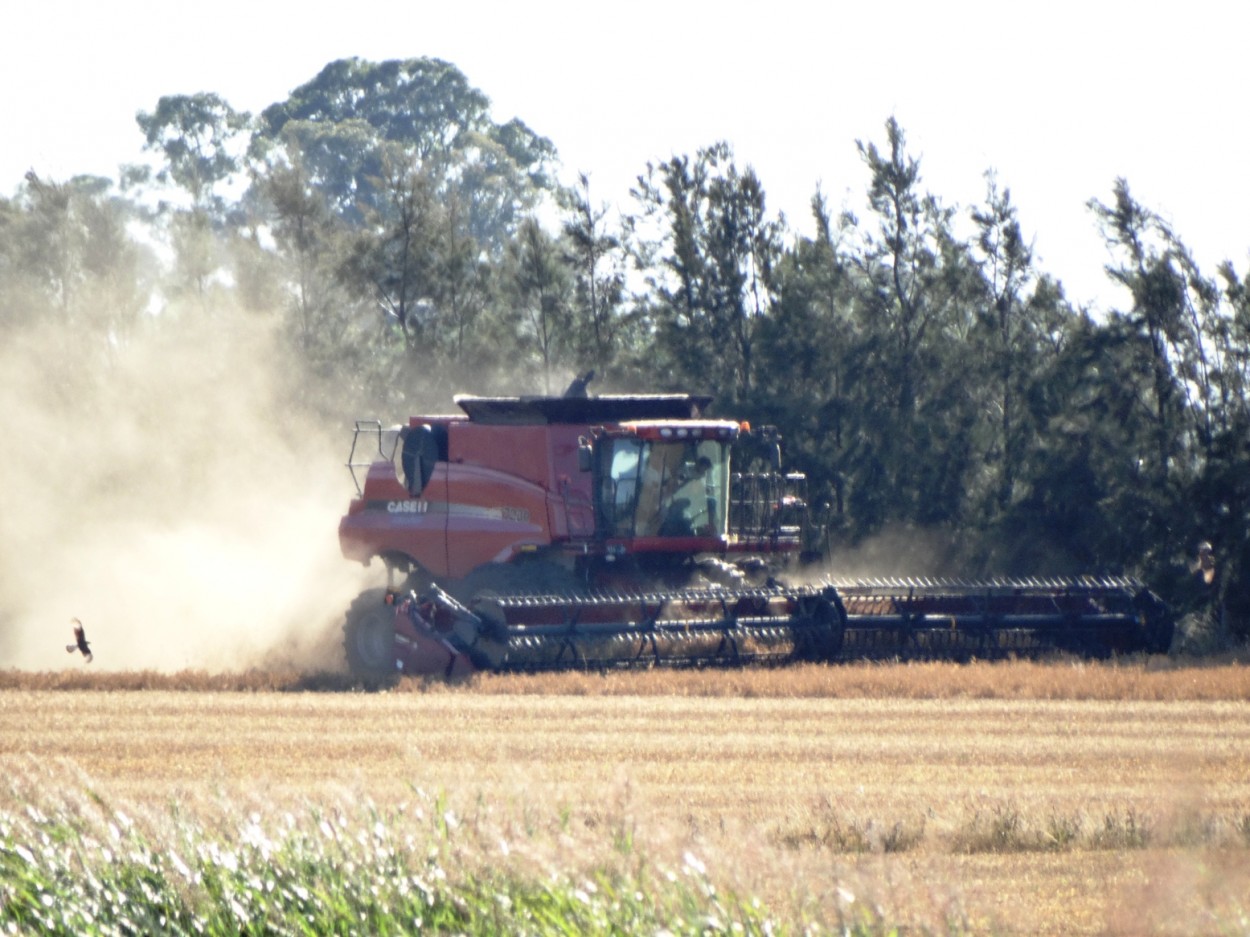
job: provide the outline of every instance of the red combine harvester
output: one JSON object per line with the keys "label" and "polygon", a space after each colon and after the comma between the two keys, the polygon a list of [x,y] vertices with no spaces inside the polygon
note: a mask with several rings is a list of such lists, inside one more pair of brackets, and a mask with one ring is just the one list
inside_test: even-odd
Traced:
{"label": "red combine harvester", "polygon": [[[379,558],[387,567],[388,587],[364,592],[349,609],[345,629],[346,658],[354,674],[373,679],[397,673],[458,675],[479,670],[512,671],[790,660],[829,661],[858,658],[991,657],[1059,650],[1095,655],[1168,650],[1173,624],[1161,601],[1132,579],[967,582],[914,580],[783,583],[784,569],[797,567],[806,523],[805,477],[781,472],[776,434],[704,416],[711,398],[691,395],[585,396],[583,385],[564,397],[456,398],[462,414],[412,417],[407,426],[386,429],[378,422],[357,422],[349,464],[358,492],[338,530],[344,556],[367,564]],[[735,471],[733,464],[751,442],[757,451],[749,472]]]}

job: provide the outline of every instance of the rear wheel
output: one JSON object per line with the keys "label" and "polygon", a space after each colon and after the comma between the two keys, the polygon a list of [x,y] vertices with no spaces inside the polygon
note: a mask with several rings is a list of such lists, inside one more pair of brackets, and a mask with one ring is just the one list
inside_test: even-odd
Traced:
{"label": "rear wheel", "polygon": [[344,628],[344,644],[348,666],[354,676],[369,679],[377,679],[392,676],[396,673],[394,646],[394,631],[395,606],[386,602],[386,590],[379,588],[365,591],[353,601],[347,612]]}

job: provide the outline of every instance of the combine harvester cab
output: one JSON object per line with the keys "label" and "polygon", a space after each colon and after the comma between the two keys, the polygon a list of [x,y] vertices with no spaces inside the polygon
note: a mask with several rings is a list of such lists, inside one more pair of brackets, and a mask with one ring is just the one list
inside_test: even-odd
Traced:
{"label": "combine harvester cab", "polygon": [[767,455],[745,472],[734,472],[736,445],[750,431],[746,424],[704,417],[710,398],[691,395],[456,398],[461,414],[412,417],[406,426],[387,429],[377,422],[357,422],[349,464],[358,491],[338,529],[343,555],[364,564],[380,558],[387,571],[387,586],[361,594],[349,610],[345,627],[346,656],[353,673],[372,679],[399,673],[459,675],[479,670],[540,670],[621,666],[736,664],[758,661],[827,661],[863,657],[962,657],[1036,653],[1048,649],[1101,653],[1166,650],[1172,630],[1165,608],[1139,584],[1130,580],[986,583],[854,582],[788,586],[778,580],[802,550],[807,516],[803,475],[782,473],[776,434],[751,434]]}

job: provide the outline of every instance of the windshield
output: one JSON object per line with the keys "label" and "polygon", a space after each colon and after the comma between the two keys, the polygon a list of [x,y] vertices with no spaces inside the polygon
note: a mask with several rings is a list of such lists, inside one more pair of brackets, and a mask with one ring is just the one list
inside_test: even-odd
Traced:
{"label": "windshield", "polygon": [[718,440],[658,442],[630,438],[606,439],[600,451],[600,507],[601,527],[609,536],[674,537],[707,536],[723,537],[726,531],[727,488],[729,449],[725,442]]}

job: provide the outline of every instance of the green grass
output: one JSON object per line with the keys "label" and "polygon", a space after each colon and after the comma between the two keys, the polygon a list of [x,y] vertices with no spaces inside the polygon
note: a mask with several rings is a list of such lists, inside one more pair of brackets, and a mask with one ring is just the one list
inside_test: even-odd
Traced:
{"label": "green grass", "polygon": [[525,841],[499,841],[491,856],[475,841],[461,840],[461,821],[437,798],[383,812],[368,804],[354,809],[309,807],[300,815],[221,814],[208,820],[188,816],[175,804],[163,816],[135,819],[88,796],[50,810],[31,801],[0,813],[0,934],[386,935],[424,932],[466,934],[772,934],[833,932],[860,935],[896,933],[869,911],[840,914],[834,927],[803,920],[783,920],[755,902],[718,889],[697,857],[687,852],[679,866],[668,870],[650,862],[629,842],[614,834],[609,850],[615,860],[570,873],[535,860]]}

